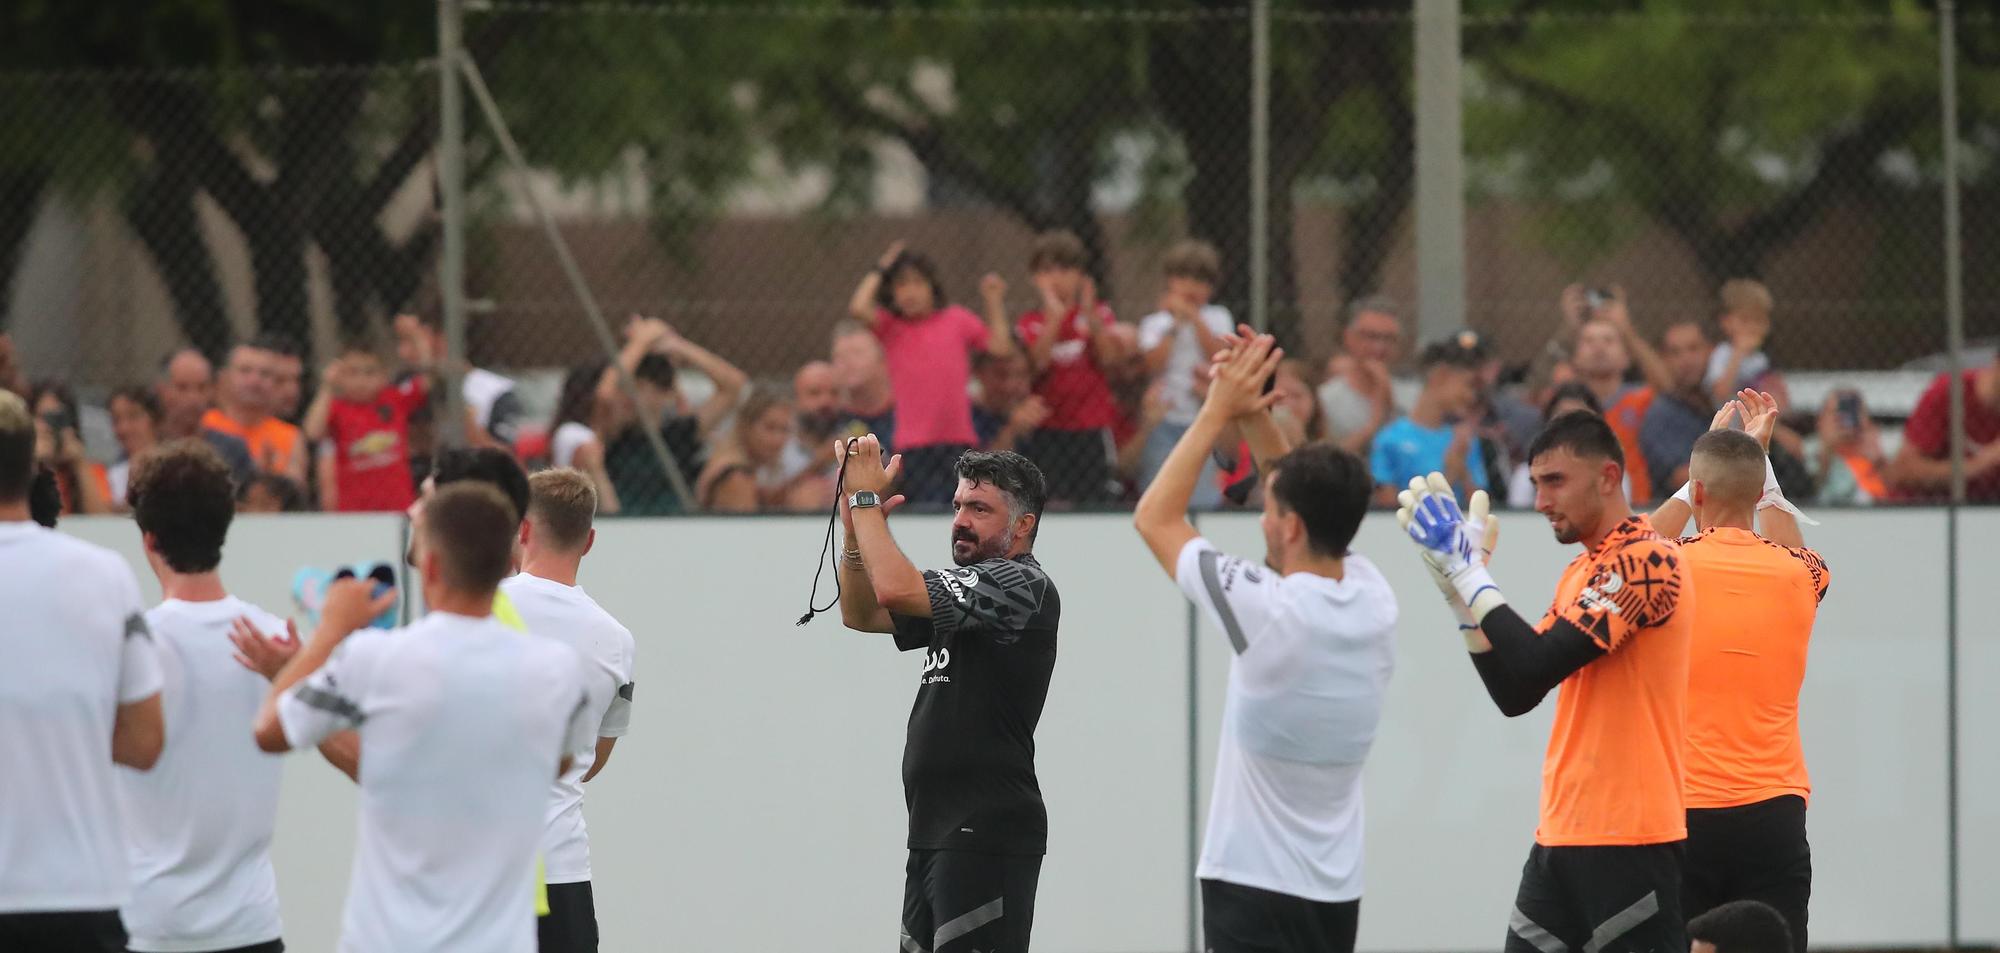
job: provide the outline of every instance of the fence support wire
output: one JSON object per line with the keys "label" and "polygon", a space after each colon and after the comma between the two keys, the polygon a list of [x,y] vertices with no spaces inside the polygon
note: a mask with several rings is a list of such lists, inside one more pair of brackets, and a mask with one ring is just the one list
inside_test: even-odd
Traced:
{"label": "fence support wire", "polygon": [[463,106],[456,65],[462,58],[462,0],[438,0],[440,109],[438,186],[443,238],[439,262],[445,354],[438,367],[442,381],[443,413],[437,417],[439,447],[461,447],[467,445],[462,379],[466,367],[464,262],[465,254],[465,218]]}
{"label": "fence support wire", "polygon": [[634,379],[618,360],[620,348],[565,239],[532,184],[531,169],[520,150],[486,84],[475,60],[463,54],[458,60],[467,85],[492,130],[504,155],[522,185],[521,191],[542,228],[561,269],[589,319],[589,323],[608,359],[618,384],[639,417],[639,425],[662,468],[665,479],[680,502],[682,512],[694,512],[696,503],[673,453],[665,443],[657,421],[646,420]]}

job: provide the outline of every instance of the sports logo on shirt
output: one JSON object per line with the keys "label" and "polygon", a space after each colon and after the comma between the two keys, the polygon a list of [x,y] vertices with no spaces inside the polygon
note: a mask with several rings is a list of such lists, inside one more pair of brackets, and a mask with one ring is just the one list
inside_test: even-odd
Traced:
{"label": "sports logo on shirt", "polygon": [[950,663],[950,653],[949,648],[940,648],[926,653],[923,666],[921,684],[950,683],[950,677],[941,673]]}

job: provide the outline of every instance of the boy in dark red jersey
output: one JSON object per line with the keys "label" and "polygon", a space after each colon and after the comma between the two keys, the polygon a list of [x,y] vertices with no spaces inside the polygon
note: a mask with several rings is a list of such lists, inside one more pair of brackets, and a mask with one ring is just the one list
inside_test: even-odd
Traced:
{"label": "boy in dark red jersey", "polygon": [[331,512],[404,511],[416,498],[409,465],[409,424],[411,414],[427,404],[425,378],[419,375],[399,384],[392,384],[379,356],[362,344],[350,344],[323,375],[322,386],[304,420],[305,433],[314,443],[331,442],[335,478],[321,487],[322,508]]}

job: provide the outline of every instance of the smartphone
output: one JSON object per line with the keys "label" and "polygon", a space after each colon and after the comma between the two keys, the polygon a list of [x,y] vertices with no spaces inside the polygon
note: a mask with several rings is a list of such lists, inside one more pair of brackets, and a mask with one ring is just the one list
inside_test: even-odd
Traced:
{"label": "smartphone", "polygon": [[41,418],[53,434],[60,436],[64,431],[73,429],[75,424],[66,410],[59,409],[44,413]]}
{"label": "smartphone", "polygon": [[1607,291],[1593,288],[1586,291],[1585,295],[1588,308],[1594,311],[1610,301],[1612,297]]}
{"label": "smartphone", "polygon": [[1836,397],[1836,412],[1844,426],[1850,430],[1858,430],[1861,425],[1861,402],[1859,393],[1845,392]]}

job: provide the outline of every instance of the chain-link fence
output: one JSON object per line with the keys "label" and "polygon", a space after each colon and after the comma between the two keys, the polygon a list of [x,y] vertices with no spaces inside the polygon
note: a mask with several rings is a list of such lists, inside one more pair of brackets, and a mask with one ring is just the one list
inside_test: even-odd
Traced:
{"label": "chain-link fence", "polygon": [[[530,168],[512,168],[476,98],[466,107],[468,363],[502,372],[468,387],[477,436],[511,444],[524,459],[586,465],[630,512],[821,506],[828,494],[822,441],[854,429],[895,430],[905,450],[1005,444],[1038,457],[1065,505],[1120,504],[1141,490],[1200,397],[1196,351],[1231,319],[1189,303],[1163,314],[1170,272],[1193,278],[1235,320],[1250,317],[1252,157],[1265,156],[1269,326],[1299,361],[1280,376],[1294,437],[1336,440],[1384,465],[1380,430],[1450,432],[1456,417],[1489,422],[1439,446],[1475,482],[1501,489],[1547,401],[1565,380],[1581,383],[1639,439],[1647,400],[1680,396],[1704,425],[1723,365],[1707,370],[1709,344],[1751,351],[1737,371],[1789,401],[1790,451],[1818,489],[1836,455],[1811,439],[1851,389],[1890,439],[1870,453],[1884,466],[1945,345],[1938,19],[1920,3],[1782,16],[1691,4],[1682,12],[1554,15],[1467,1],[1461,27],[1466,325],[1479,339],[1419,360],[1443,328],[1418,285],[1417,21],[1408,4],[1271,5],[1269,57],[1254,59],[1249,3],[1094,6],[546,4],[501,1],[465,13],[466,50]],[[187,343],[223,362],[231,342],[262,330],[291,336],[307,354],[303,415],[319,368],[358,334],[388,357],[397,313],[438,316],[438,63],[425,61],[329,70],[0,75],[0,272],[15,359],[32,376],[64,377],[89,396],[155,377],[162,356]],[[1984,20],[1959,45],[1967,332],[1976,343],[2000,332],[1994,237],[2000,57]],[[933,262],[953,333],[850,304],[857,286],[897,240]],[[549,209],[614,332],[648,335],[625,355],[633,389],[616,374],[533,214]],[[1198,502],[1255,501],[1244,453],[1223,445]],[[1034,253],[1088,276],[1114,321],[1028,317],[1077,305],[1082,283],[1030,267]],[[681,501],[632,421],[657,416],[694,500]],[[394,362],[427,364],[428,330],[404,321]],[[1269,77],[1269,127],[1260,145],[1250,100],[1256,73]],[[1740,288],[1725,321],[1722,287],[1734,278],[1759,278],[1771,304]],[[1005,330],[989,322],[986,275],[1004,280]],[[1486,385],[1459,401],[1447,379],[1460,363]],[[1215,270],[1177,243],[1190,237],[1215,247]],[[1862,498],[1905,496],[1870,471]],[[1611,343],[1572,322],[1610,317]],[[1671,490],[1672,474],[1655,474],[1635,497]]]}

